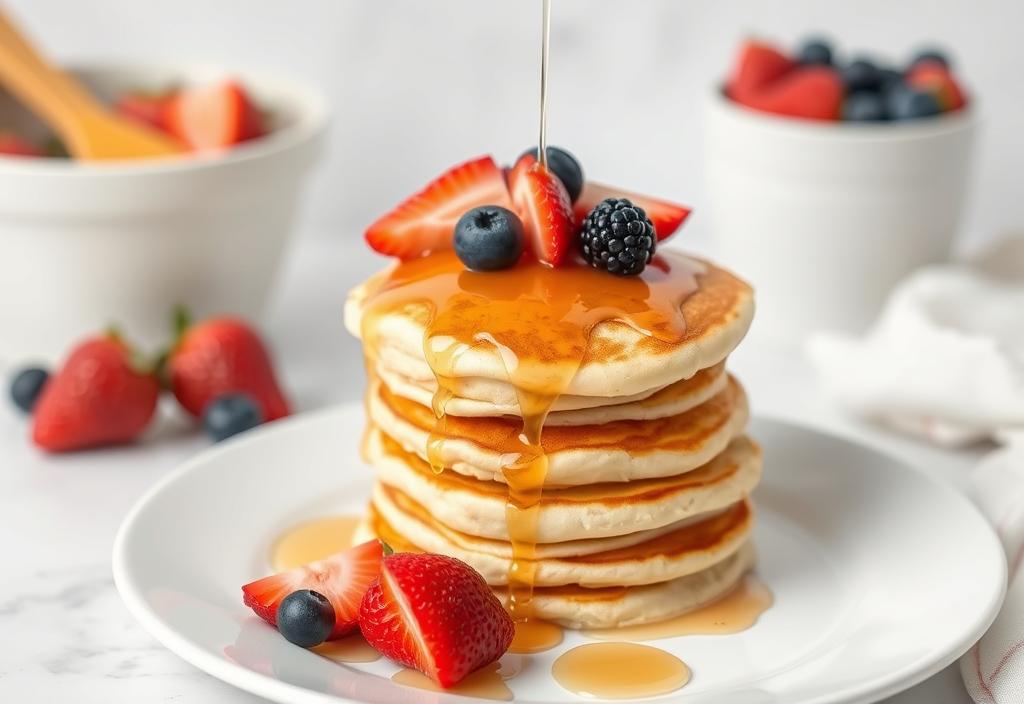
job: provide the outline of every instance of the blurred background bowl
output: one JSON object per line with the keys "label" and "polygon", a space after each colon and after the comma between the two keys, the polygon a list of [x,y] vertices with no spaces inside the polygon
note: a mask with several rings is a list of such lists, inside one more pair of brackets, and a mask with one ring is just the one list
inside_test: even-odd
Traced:
{"label": "blurred background bowl", "polygon": [[[56,360],[78,336],[115,324],[147,350],[168,342],[171,308],[180,302],[199,315],[228,312],[259,320],[285,254],[307,175],[322,150],[327,121],[326,103],[318,93],[287,78],[207,67],[165,68],[87,66],[75,71],[96,93],[109,100],[126,91],[155,91],[232,77],[240,81],[269,116],[270,134],[223,152],[172,159],[108,163],[79,163],[69,159],[0,157],[0,307],[0,360]],[[20,108],[5,94],[0,101],[5,124],[32,128]]]}
{"label": "blurred background bowl", "polygon": [[917,267],[947,259],[961,222],[971,160],[976,108],[972,107],[947,115],[902,122],[876,123],[821,123],[766,114],[738,106],[716,89],[706,103],[706,175],[715,249],[720,260],[749,280],[757,288],[758,310],[754,333],[794,343],[818,328],[861,331],[875,318],[892,286]]}

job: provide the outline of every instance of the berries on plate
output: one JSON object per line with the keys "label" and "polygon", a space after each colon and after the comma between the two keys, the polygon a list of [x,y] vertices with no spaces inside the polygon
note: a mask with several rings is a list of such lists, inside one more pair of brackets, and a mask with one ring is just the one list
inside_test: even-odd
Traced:
{"label": "berries on plate", "polygon": [[454,558],[440,555],[398,553],[384,558],[379,578],[364,595],[359,614],[360,630],[369,644],[386,656],[406,666],[419,670],[443,687],[451,687],[476,670],[499,659],[510,646],[514,633],[514,623],[481,576],[468,565]]}
{"label": "berries on plate", "polygon": [[63,365],[45,385],[34,409],[32,436],[35,445],[52,452],[61,452],[132,441],[147,427],[156,410],[159,388],[156,373],[149,365],[138,359],[131,348],[116,333],[91,338],[76,346]]}
{"label": "berries on plate", "polygon": [[[584,174],[578,160],[568,151],[556,146],[546,146],[548,167],[559,179],[565,187],[571,202],[575,202],[582,191],[584,183]],[[520,157],[529,155],[535,158],[539,158],[539,147],[534,147],[523,152]]]}
{"label": "berries on plate", "polygon": [[573,207],[565,187],[557,176],[540,164],[532,154],[524,154],[516,163],[509,175],[509,188],[515,208],[523,223],[527,243],[536,258],[552,267],[558,267],[564,262],[575,238],[576,228]]}
{"label": "berries on plate", "polygon": [[49,377],[49,373],[44,369],[36,367],[30,367],[21,370],[12,377],[10,388],[10,395],[13,402],[23,413],[31,413]]}
{"label": "berries on plate", "polygon": [[667,239],[674,234],[685,221],[691,212],[689,208],[671,202],[642,195],[591,181],[585,184],[583,192],[574,206],[577,221],[582,222],[596,206],[607,199],[626,199],[643,210],[654,227],[656,238],[659,242]]}
{"label": "berries on plate", "polygon": [[639,275],[654,256],[657,242],[653,225],[642,208],[623,198],[609,198],[598,204],[588,215],[584,221],[580,239],[581,252],[585,261],[593,267],[614,274],[625,276]]}
{"label": "berries on plate", "polygon": [[244,88],[237,82],[229,80],[210,85],[184,89],[172,96],[166,107],[164,121],[167,130],[193,150],[213,150],[222,149],[264,135],[266,131],[262,116]]}
{"label": "berries on plate", "polygon": [[429,184],[423,189],[377,220],[365,231],[365,239],[374,250],[382,254],[408,259],[424,256],[434,251],[452,249],[454,225],[467,210],[484,205],[497,205],[511,210],[512,206],[503,172],[489,156],[482,156],[451,168]]}
{"label": "berries on plate", "polygon": [[282,600],[277,612],[277,629],[291,643],[307,648],[321,644],[328,638],[333,630],[336,619],[334,609],[329,600],[319,592],[309,589],[300,589],[290,594]]}
{"label": "berries on plate", "polygon": [[796,68],[796,62],[768,44],[756,41],[746,41],[741,48],[738,59],[731,75],[726,84],[726,94],[735,101],[745,104],[746,99]]}
{"label": "berries on plate", "polygon": [[166,372],[172,392],[182,407],[194,417],[202,417],[208,405],[218,398],[230,394],[243,393],[255,401],[264,420],[272,421],[290,414],[290,406],[277,381],[269,354],[258,334],[245,321],[232,317],[213,318],[192,326],[187,314],[179,309],[175,322],[178,333],[178,340],[170,351],[166,363]]}
{"label": "berries on plate", "polygon": [[213,440],[218,442],[260,425],[263,421],[262,411],[256,401],[246,394],[237,393],[221,396],[208,405],[203,414],[203,426],[207,433]]}
{"label": "berries on plate", "polygon": [[326,597],[333,608],[335,617],[328,639],[335,639],[356,630],[361,600],[380,573],[383,552],[381,542],[373,540],[319,561],[249,583],[242,587],[244,603],[269,624],[277,626],[278,610],[285,598],[294,592],[302,589],[313,590]]}
{"label": "berries on plate", "polygon": [[466,212],[457,222],[454,232],[454,248],[459,259],[470,269],[478,271],[492,271],[512,267],[519,259],[524,249],[524,234],[522,222],[516,214],[509,210],[500,206],[485,205],[474,208]]}
{"label": "berries on plate", "polygon": [[833,62],[833,53],[831,45],[828,41],[818,38],[812,38],[804,41],[797,52],[797,60],[804,65],[819,65],[830,66]]}

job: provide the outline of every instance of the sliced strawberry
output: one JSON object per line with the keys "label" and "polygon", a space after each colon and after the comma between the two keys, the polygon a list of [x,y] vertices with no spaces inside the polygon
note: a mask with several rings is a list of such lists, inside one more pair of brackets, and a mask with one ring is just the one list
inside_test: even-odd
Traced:
{"label": "sliced strawberry", "polygon": [[325,595],[335,609],[336,622],[329,639],[335,639],[356,630],[360,604],[366,592],[379,575],[383,551],[380,541],[373,540],[327,558],[289,571],[266,577],[243,586],[243,600],[258,616],[276,627],[276,614],[281,601],[294,591],[301,589],[311,589]]}
{"label": "sliced strawberry", "polygon": [[624,198],[629,200],[635,205],[643,208],[654,226],[657,240],[662,241],[674,234],[690,214],[692,210],[681,205],[593,182],[586,182],[582,192],[574,206],[577,220],[582,221],[593,208],[606,198]]}
{"label": "sliced strawberry", "polygon": [[532,154],[524,154],[517,162],[509,175],[509,186],[516,211],[523,222],[526,239],[535,255],[540,261],[556,267],[564,261],[573,244],[576,234],[576,221],[569,196],[562,182],[535,159]]}
{"label": "sliced strawberry", "polygon": [[4,131],[0,133],[0,154],[8,156],[25,156],[36,157],[45,156],[45,152],[29,142],[14,133]]}
{"label": "sliced strawberry", "polygon": [[819,120],[838,120],[845,91],[842,79],[834,68],[823,66],[804,66],[793,71],[784,77],[744,98],[740,103],[758,110],[788,116]]}
{"label": "sliced strawberry", "polygon": [[130,92],[120,96],[114,105],[114,110],[121,115],[128,118],[163,131],[168,131],[167,118],[170,104],[174,98],[174,92],[156,93]]}
{"label": "sliced strawberry", "polygon": [[726,83],[726,93],[731,99],[741,102],[748,96],[785,75],[797,66],[796,62],[783,54],[770,45],[751,40],[746,42],[741,49],[732,74]]}
{"label": "sliced strawberry", "polygon": [[262,117],[242,86],[234,81],[226,81],[215,85],[183,90],[168,102],[165,119],[168,131],[191,148],[197,150],[221,149],[265,134]]}
{"label": "sliced strawberry", "polygon": [[467,211],[477,206],[496,205],[511,209],[511,204],[503,173],[490,156],[482,156],[451,168],[394,209],[377,220],[365,232],[366,241],[376,251],[382,254],[408,259],[424,256],[434,251],[453,248],[453,231],[458,219]]}
{"label": "sliced strawberry", "polygon": [[401,553],[384,558],[380,578],[367,592],[360,607],[359,624],[363,635],[372,646],[386,656],[404,665],[421,671],[443,687],[451,687],[476,670],[499,659],[510,646],[514,633],[514,624],[482,577],[468,565],[454,558],[439,555]]}
{"label": "sliced strawberry", "polygon": [[966,99],[962,90],[947,67],[940,62],[925,60],[918,63],[907,73],[905,80],[908,85],[933,93],[938,100],[943,110],[956,110],[963,107],[966,103]]}

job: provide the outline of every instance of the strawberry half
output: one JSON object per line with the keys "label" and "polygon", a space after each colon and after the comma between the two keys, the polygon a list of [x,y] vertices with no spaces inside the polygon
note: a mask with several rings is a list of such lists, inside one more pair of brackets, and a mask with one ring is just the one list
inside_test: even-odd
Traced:
{"label": "strawberry half", "polygon": [[726,94],[732,99],[742,103],[747,97],[787,74],[797,66],[796,62],[770,45],[755,41],[747,41],[742,47],[733,71],[726,85]]}
{"label": "strawberry half", "polygon": [[576,217],[581,222],[593,208],[606,198],[624,198],[629,200],[635,205],[643,208],[654,227],[658,242],[665,240],[675,233],[691,213],[691,209],[681,205],[593,182],[586,182],[582,192],[574,206]]}
{"label": "strawberry half", "polygon": [[576,222],[571,201],[565,187],[557,177],[537,161],[536,157],[531,154],[524,154],[516,163],[509,175],[509,186],[516,211],[523,222],[526,239],[535,255],[539,260],[555,267],[561,264],[572,247],[576,236]]}
{"label": "strawberry half", "polygon": [[165,132],[168,130],[167,118],[170,104],[174,98],[174,92],[156,93],[131,92],[121,95],[114,104],[114,111],[127,118]]}
{"label": "strawberry half", "polygon": [[193,150],[212,150],[226,148],[238,143],[261,136],[266,133],[262,117],[242,86],[234,81],[226,81],[215,85],[183,90],[168,101],[165,119],[166,129]]}
{"label": "strawberry half", "polygon": [[963,91],[947,67],[939,62],[926,60],[918,63],[907,73],[905,80],[908,85],[931,92],[935,95],[943,109],[947,111],[961,109],[966,103],[966,98]]}
{"label": "strawberry half", "polygon": [[266,577],[242,586],[243,601],[263,620],[276,627],[276,614],[281,601],[295,590],[311,589],[325,596],[331,603],[335,611],[336,620],[334,628],[328,639],[336,639],[354,631],[358,625],[357,621],[361,600],[379,575],[383,551],[381,542],[372,540],[327,558],[289,571]]}
{"label": "strawberry half", "polygon": [[514,624],[479,573],[457,559],[441,555],[400,553],[384,557],[379,580],[372,585],[363,598],[359,616],[360,629],[367,642],[384,655],[404,665],[421,671],[443,687],[451,687],[476,670],[499,659],[510,646],[514,633]]}
{"label": "strawberry half", "polygon": [[434,251],[453,248],[453,231],[458,220],[467,210],[484,205],[496,205],[511,209],[511,204],[503,173],[490,156],[482,156],[453,167],[431,182],[426,187],[374,222],[365,232],[365,239],[374,250],[382,254],[407,259],[425,256]]}
{"label": "strawberry half", "polygon": [[740,103],[754,109],[781,115],[809,119],[830,121],[839,119],[845,88],[839,73],[833,67],[821,66],[803,66],[793,71],[782,78],[744,98]]}

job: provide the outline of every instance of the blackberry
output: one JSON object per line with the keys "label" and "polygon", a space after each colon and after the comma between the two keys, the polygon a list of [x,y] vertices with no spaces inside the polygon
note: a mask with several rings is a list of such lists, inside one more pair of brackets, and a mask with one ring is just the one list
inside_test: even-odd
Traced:
{"label": "blackberry", "polygon": [[606,270],[613,274],[627,276],[640,274],[653,257],[656,247],[655,230],[645,211],[627,199],[619,198],[609,198],[602,201],[591,210],[584,221],[580,237],[581,251],[584,258],[594,268]]}

